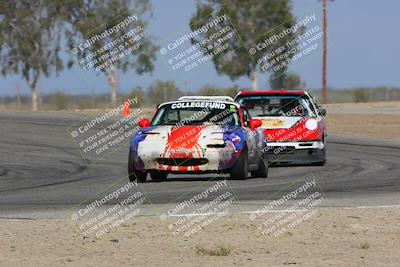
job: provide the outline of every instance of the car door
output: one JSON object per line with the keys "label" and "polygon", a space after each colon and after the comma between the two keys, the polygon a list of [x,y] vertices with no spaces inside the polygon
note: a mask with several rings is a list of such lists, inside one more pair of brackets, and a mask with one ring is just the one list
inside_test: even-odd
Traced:
{"label": "car door", "polygon": [[259,133],[257,129],[251,130],[249,126],[249,121],[251,118],[249,113],[246,109],[242,107],[241,110],[242,115],[245,129],[247,134],[248,159],[250,164],[258,163],[259,159],[259,154],[257,150],[257,140],[259,140]]}

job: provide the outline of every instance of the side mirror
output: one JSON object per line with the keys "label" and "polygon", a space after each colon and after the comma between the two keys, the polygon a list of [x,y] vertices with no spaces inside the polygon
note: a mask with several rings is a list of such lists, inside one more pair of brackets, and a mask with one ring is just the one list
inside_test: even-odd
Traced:
{"label": "side mirror", "polygon": [[322,116],[326,116],[326,112],[327,113],[325,108],[321,107],[318,108],[318,109],[320,113]]}
{"label": "side mirror", "polygon": [[138,122],[139,127],[144,128],[146,128],[150,126],[150,121],[146,118],[142,119]]}
{"label": "side mirror", "polygon": [[248,124],[251,130],[253,130],[261,126],[262,125],[262,121],[258,119],[250,119]]}

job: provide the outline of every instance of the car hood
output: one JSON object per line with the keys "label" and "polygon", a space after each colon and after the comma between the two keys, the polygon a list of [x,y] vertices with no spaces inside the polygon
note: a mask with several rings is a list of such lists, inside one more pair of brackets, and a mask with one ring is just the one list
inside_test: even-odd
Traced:
{"label": "car hood", "polygon": [[138,132],[131,145],[134,150],[138,142],[142,148],[146,150],[150,148],[155,149],[160,152],[163,151],[164,155],[168,155],[176,157],[181,153],[186,155],[192,153],[198,153],[208,147],[223,147],[228,143],[231,149],[241,150],[246,138],[246,134],[242,127],[238,126],[221,126],[215,125],[207,126],[203,125],[175,126],[165,125],[163,126],[152,126]]}
{"label": "car hood", "polygon": [[208,145],[209,144],[223,144],[224,142],[223,136],[224,132],[223,128],[219,126],[211,126],[197,125],[181,126],[177,127],[167,125],[169,126],[156,126],[149,130],[144,133],[148,141],[155,141],[160,142],[165,144],[167,150],[175,150],[184,149],[188,150],[195,149],[199,149]]}

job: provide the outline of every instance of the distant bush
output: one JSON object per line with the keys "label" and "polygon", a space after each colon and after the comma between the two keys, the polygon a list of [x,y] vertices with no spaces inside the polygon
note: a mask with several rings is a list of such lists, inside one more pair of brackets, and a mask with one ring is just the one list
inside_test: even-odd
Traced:
{"label": "distant bush", "polygon": [[78,105],[78,109],[82,110],[95,108],[94,106],[93,99],[91,99],[88,97],[84,97],[83,100],[80,101]]}
{"label": "distant bush", "polygon": [[369,90],[367,89],[355,89],[352,91],[352,95],[353,101],[357,103],[362,102],[369,102],[371,98],[371,94]]}
{"label": "distant bush", "polygon": [[208,85],[204,86],[196,92],[194,93],[195,95],[212,96],[228,96],[235,97],[236,95],[240,90],[240,88],[236,85],[226,88],[222,88],[211,86],[206,86]]}
{"label": "distant bush", "polygon": [[126,96],[122,98],[124,101],[128,99],[133,99],[137,98],[140,106],[150,104],[148,103],[150,99],[146,98],[146,93],[142,87],[138,86],[130,91]]}
{"label": "distant bush", "polygon": [[174,81],[163,81],[157,80],[153,85],[148,88],[148,91],[147,96],[151,103],[148,104],[155,104],[155,105],[159,104],[163,102],[174,100],[178,98],[178,97],[182,95],[182,93],[178,88]]}
{"label": "distant bush", "polygon": [[70,96],[66,94],[60,92],[53,95],[52,94],[49,98],[49,103],[51,107],[57,110],[64,110],[68,109],[69,99],[70,101]]}

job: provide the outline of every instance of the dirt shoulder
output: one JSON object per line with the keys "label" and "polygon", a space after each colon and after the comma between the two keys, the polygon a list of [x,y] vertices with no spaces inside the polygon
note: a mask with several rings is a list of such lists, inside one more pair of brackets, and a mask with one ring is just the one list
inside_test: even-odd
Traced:
{"label": "dirt shoulder", "polygon": [[369,137],[392,140],[400,140],[400,115],[394,116],[379,114],[331,114],[326,117],[328,137],[329,133],[350,135],[356,137]]}
{"label": "dirt shoulder", "polygon": [[376,103],[359,103],[337,104],[331,104],[326,106],[328,113],[326,120],[328,129],[328,133],[351,135],[355,137],[369,137],[392,140],[400,140],[400,102],[378,102]]}
{"label": "dirt shoulder", "polygon": [[[329,208],[318,211],[316,215],[296,226],[288,232],[276,237],[271,234],[262,236],[257,226],[261,221],[251,221],[246,214],[229,215],[217,221],[190,237],[174,236],[168,229],[168,221],[162,221],[157,217],[144,217],[134,218],[100,239],[83,238],[79,230],[70,220],[0,220],[0,236],[2,241],[0,245],[0,266],[20,265],[39,266],[159,266],[230,266],[234,265],[257,266],[280,266],[289,265],[312,266],[397,266],[400,261],[399,247],[400,233],[400,210],[395,208],[375,209],[355,209]],[[214,253],[227,256],[208,256]]]}

